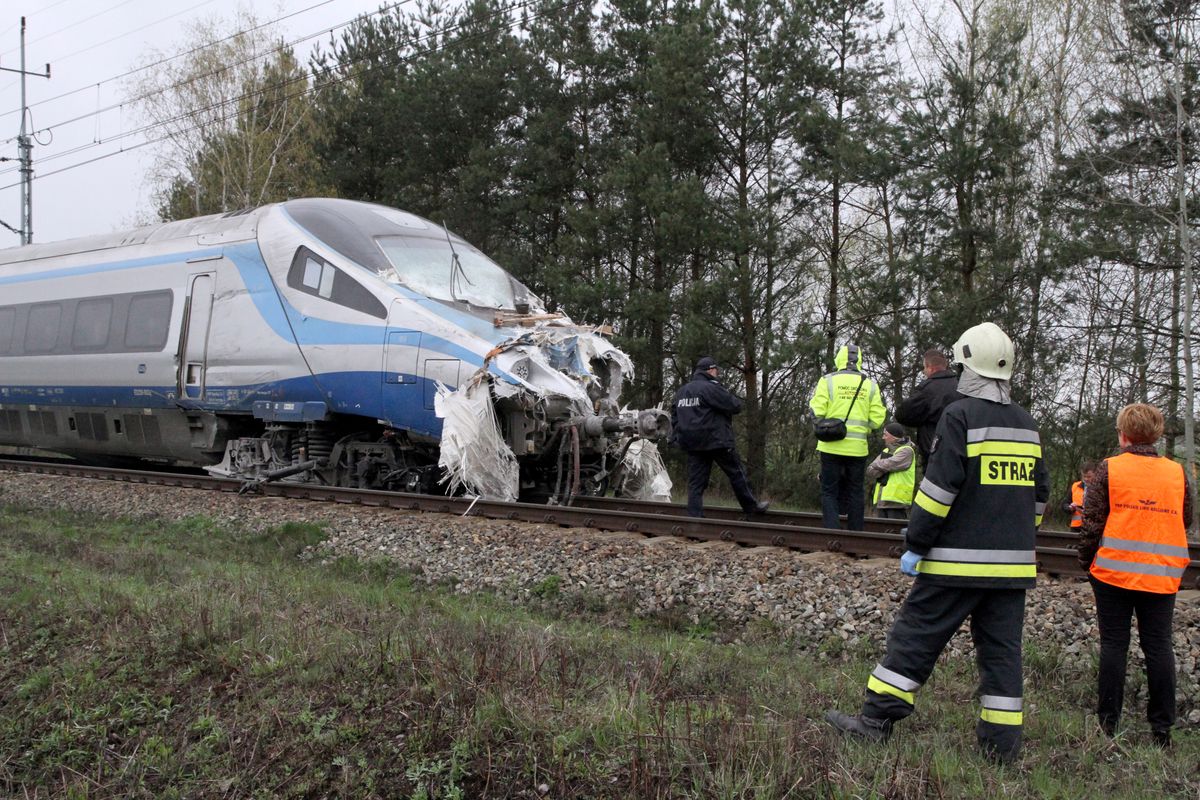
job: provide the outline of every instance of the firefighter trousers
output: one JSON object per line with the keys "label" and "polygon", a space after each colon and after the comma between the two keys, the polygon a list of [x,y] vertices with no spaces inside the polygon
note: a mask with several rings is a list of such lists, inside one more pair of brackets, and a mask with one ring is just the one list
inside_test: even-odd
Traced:
{"label": "firefighter trousers", "polygon": [[945,645],[969,616],[980,676],[979,697],[982,708],[976,728],[977,741],[987,754],[1009,759],[1020,750],[1022,731],[1022,636],[1025,589],[996,589],[939,586],[918,577],[905,601],[888,636],[886,654],[869,679],[862,715],[897,722],[913,712],[915,691],[927,681]]}

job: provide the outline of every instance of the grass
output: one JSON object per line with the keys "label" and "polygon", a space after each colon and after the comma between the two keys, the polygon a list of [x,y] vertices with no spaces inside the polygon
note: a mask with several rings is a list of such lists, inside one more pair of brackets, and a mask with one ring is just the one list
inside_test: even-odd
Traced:
{"label": "grass", "polygon": [[[851,651],[816,660],[797,656],[764,625],[745,645],[716,644],[716,624],[598,617],[585,607],[568,614],[516,609],[485,596],[463,597],[426,585],[382,562],[317,565],[295,557],[324,534],[316,527],[290,524],[257,536],[199,517],[175,525],[111,520],[0,509],[0,796],[33,798],[186,797],[574,798],[989,797],[1196,797],[1200,789],[1200,740],[1185,730],[1170,754],[1149,746],[1134,720],[1124,739],[1104,740],[1081,709],[1091,705],[1092,677],[1061,673],[1053,657],[1039,656],[1028,668],[1026,756],[1015,767],[995,768],[974,754],[973,664],[946,660],[920,695],[919,710],[884,748],[840,741],[819,719],[825,707],[855,708],[874,657]],[[561,584],[548,578],[534,594],[550,606]]]}

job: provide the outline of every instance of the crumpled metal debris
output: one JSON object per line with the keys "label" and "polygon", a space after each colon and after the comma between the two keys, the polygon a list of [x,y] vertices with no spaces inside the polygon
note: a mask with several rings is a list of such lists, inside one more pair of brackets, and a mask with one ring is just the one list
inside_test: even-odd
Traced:
{"label": "crumpled metal debris", "polygon": [[519,488],[519,467],[515,456],[501,436],[490,393],[490,384],[486,381],[470,381],[452,392],[439,382],[435,402],[435,412],[444,422],[440,449],[439,464],[443,471],[443,483],[448,483],[452,493],[463,487],[468,492],[489,500],[516,501]]}
{"label": "crumpled metal debris", "polygon": [[613,491],[617,496],[661,502],[670,502],[672,483],[655,442],[644,439],[639,439],[629,444],[615,476]]}

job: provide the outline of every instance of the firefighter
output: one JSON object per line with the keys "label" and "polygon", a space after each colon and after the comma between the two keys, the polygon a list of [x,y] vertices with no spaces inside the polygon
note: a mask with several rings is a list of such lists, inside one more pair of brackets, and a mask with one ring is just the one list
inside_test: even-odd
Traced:
{"label": "firefighter", "polygon": [[906,551],[901,558],[901,571],[916,578],[889,635],[885,656],[869,677],[862,709],[856,716],[830,710],[825,717],[840,732],[873,741],[886,741],[895,722],[913,713],[916,693],[929,677],[941,651],[968,616],[980,671],[980,714],[975,733],[984,756],[1006,764],[1019,754],[1022,735],[1022,635],[1025,593],[1036,582],[1035,539],[1050,491],[1037,426],[1029,413],[1010,400],[1010,384],[1014,355],[1013,343],[999,327],[989,321],[966,330],[954,346],[954,357],[962,370],[957,390],[965,397],[946,407],[932,443],[928,472],[920,483],[906,536]]}

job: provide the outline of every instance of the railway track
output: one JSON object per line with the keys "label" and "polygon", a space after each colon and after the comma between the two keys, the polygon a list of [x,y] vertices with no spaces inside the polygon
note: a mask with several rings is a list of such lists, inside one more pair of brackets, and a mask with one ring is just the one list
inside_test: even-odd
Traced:
{"label": "railway track", "polygon": [[[278,482],[255,485],[252,492],[265,496],[286,497],[401,510],[446,513],[609,531],[625,531],[650,536],[675,536],[704,541],[723,541],[746,546],[776,546],[808,552],[829,551],[856,557],[900,557],[903,540],[896,520],[869,519],[867,530],[855,532],[818,528],[819,515],[805,512],[772,512],[749,521],[741,520],[739,509],[715,507],[705,509],[706,519],[689,518],[682,505],[615,498],[579,497],[573,506],[552,506],[433,495],[423,495]],[[245,482],[206,475],[105,468],[58,462],[12,460],[0,457],[0,469],[34,474],[59,475],[245,494]],[[1082,576],[1073,547],[1074,533],[1048,531],[1039,533],[1037,559],[1039,572],[1050,575]],[[1200,589],[1200,545],[1192,543],[1192,563],[1184,578],[1184,588]]]}

